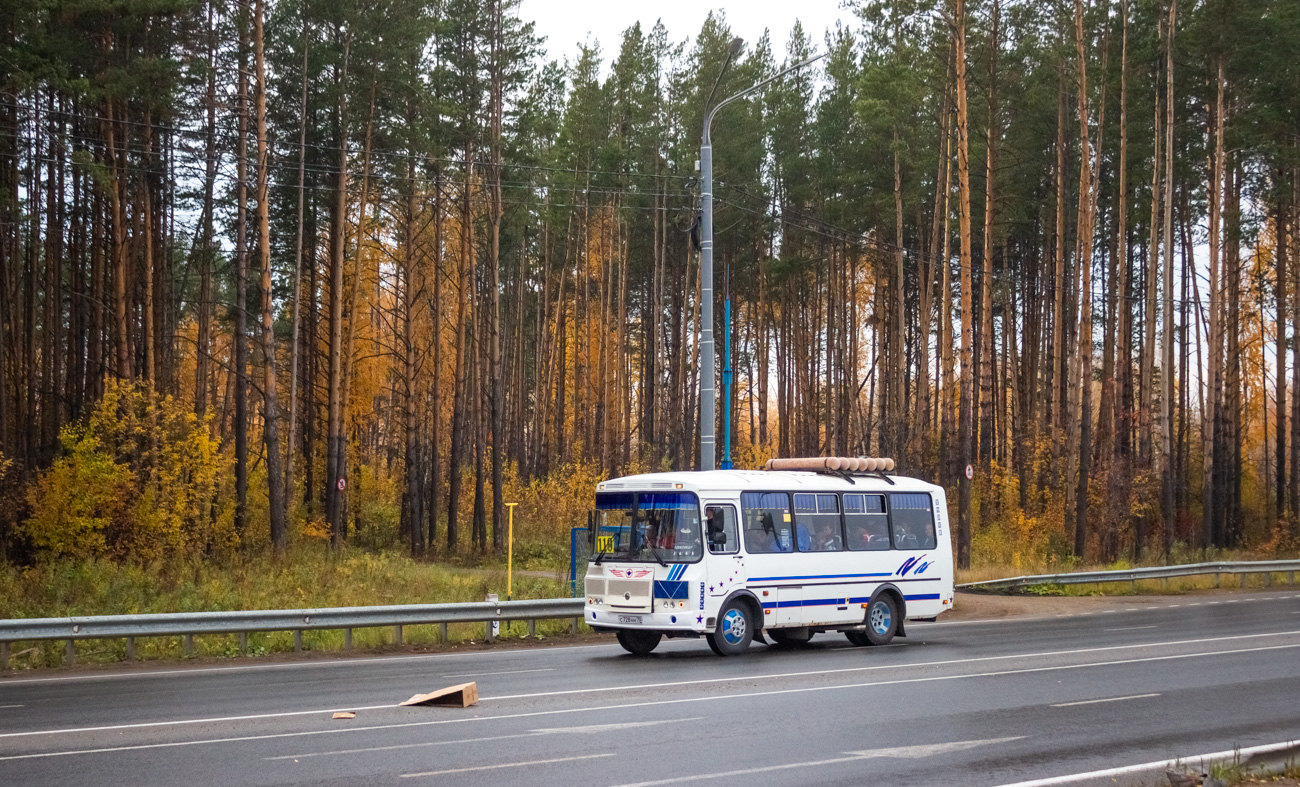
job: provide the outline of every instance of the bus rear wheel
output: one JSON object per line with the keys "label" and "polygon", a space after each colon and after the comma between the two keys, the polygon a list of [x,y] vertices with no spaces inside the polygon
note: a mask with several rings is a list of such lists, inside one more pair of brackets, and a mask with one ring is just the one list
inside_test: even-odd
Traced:
{"label": "bus rear wheel", "polygon": [[719,616],[715,632],[705,635],[710,646],[718,655],[736,655],[745,651],[752,642],[755,631],[755,621],[749,605],[739,600],[732,600],[725,605]]}
{"label": "bus rear wheel", "polygon": [[893,638],[899,624],[897,606],[892,596],[888,594],[881,594],[870,603],[866,616],[866,626],[865,637],[869,644],[876,646],[882,646],[888,644]]}
{"label": "bus rear wheel", "polygon": [[655,649],[661,640],[662,636],[660,632],[633,630],[619,630],[616,635],[619,643],[625,650],[634,655],[641,656],[647,655]]}

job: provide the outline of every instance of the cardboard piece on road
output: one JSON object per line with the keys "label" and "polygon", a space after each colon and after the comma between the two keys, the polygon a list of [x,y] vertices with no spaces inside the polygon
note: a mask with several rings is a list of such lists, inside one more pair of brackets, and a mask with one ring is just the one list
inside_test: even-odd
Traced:
{"label": "cardboard piece on road", "polygon": [[333,720],[342,720],[353,719],[356,717],[356,713],[352,712],[335,712],[332,717]]}
{"label": "cardboard piece on road", "polygon": [[478,695],[476,682],[470,682],[440,689],[426,694],[416,694],[406,701],[398,705],[402,706],[427,705],[453,707],[468,707],[478,703]]}

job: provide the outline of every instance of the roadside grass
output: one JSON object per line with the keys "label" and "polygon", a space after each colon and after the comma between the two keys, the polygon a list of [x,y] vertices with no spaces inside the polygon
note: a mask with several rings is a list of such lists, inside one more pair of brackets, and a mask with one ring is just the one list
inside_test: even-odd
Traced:
{"label": "roadside grass", "polygon": [[[469,567],[420,562],[400,553],[345,552],[335,557],[324,545],[296,548],[284,559],[262,556],[246,556],[219,563],[199,559],[145,564],[115,563],[107,560],[50,563],[24,568],[0,564],[0,619],[203,611],[310,608],[480,601],[490,592],[506,598],[505,566]],[[11,669],[59,666],[63,662],[64,642],[11,643]],[[567,597],[568,579],[522,575],[517,568],[511,584],[514,599]],[[138,660],[187,658],[182,637],[150,637],[135,641]],[[78,662],[112,662],[126,658],[125,640],[83,640],[76,643]],[[194,637],[194,657],[228,657],[240,655],[238,634]],[[255,655],[293,651],[293,632],[249,633],[248,653]],[[396,631],[391,628],[353,629],[353,649],[372,650],[395,646]],[[340,650],[345,644],[342,630],[304,630],[303,650]],[[438,647],[439,626],[404,626],[402,636],[403,646]],[[446,645],[484,639],[482,624],[450,624]],[[569,621],[537,621],[538,636],[553,636],[569,630]],[[501,638],[524,637],[528,624],[518,621],[509,632],[502,625]]]}
{"label": "roadside grass", "polygon": [[[264,553],[238,554],[222,561],[204,557],[148,563],[66,560],[21,567],[0,563],[0,619],[229,610],[284,609],[480,601],[490,592],[506,598],[506,562],[504,554],[471,554],[433,562],[411,559],[404,551],[348,549],[335,555],[326,544],[310,543],[295,547],[281,560]],[[515,542],[514,599],[568,597],[568,546]],[[1132,595],[1194,592],[1215,588],[1214,576],[1075,586],[1045,585],[1025,589],[1026,594],[1063,596]],[[181,637],[139,638],[136,642],[136,658],[144,660],[239,656],[238,634],[196,636],[190,653]],[[957,583],[1030,574],[1130,568],[1129,562],[1095,565],[1047,560],[1012,567],[987,561],[957,572]],[[403,627],[402,648],[444,648],[484,639],[482,624],[451,624],[444,643],[437,625]],[[11,669],[58,667],[64,660],[64,642],[11,642]],[[126,658],[125,640],[83,640],[76,642],[76,660],[89,663],[114,662]],[[294,651],[293,633],[287,632],[249,633],[246,653],[264,655]],[[394,628],[354,629],[353,648],[362,652],[397,648]],[[301,637],[304,651],[342,650],[345,642],[342,630],[306,630]],[[1223,575],[1222,587],[1264,588],[1293,582],[1292,576],[1282,572],[1268,577]],[[1176,562],[1256,559],[1261,556],[1243,553],[1175,554]],[[570,622],[538,621],[536,631],[541,638],[568,634]],[[499,635],[503,640],[525,636],[528,626],[521,621]]]}

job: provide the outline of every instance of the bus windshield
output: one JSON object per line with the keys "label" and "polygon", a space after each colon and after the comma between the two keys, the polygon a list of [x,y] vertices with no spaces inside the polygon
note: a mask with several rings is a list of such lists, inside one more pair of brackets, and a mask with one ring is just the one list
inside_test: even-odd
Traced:
{"label": "bus windshield", "polygon": [[596,495],[596,530],[591,559],[621,561],[672,563],[695,562],[703,556],[700,532],[700,510],[697,495],[689,492],[609,492]]}

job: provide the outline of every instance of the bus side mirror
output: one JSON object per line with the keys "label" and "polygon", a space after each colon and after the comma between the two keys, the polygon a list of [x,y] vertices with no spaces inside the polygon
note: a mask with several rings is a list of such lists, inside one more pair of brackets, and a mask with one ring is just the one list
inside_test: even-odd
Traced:
{"label": "bus side mirror", "polygon": [[711,540],[715,545],[722,546],[727,543],[726,532],[717,532],[711,536]]}

